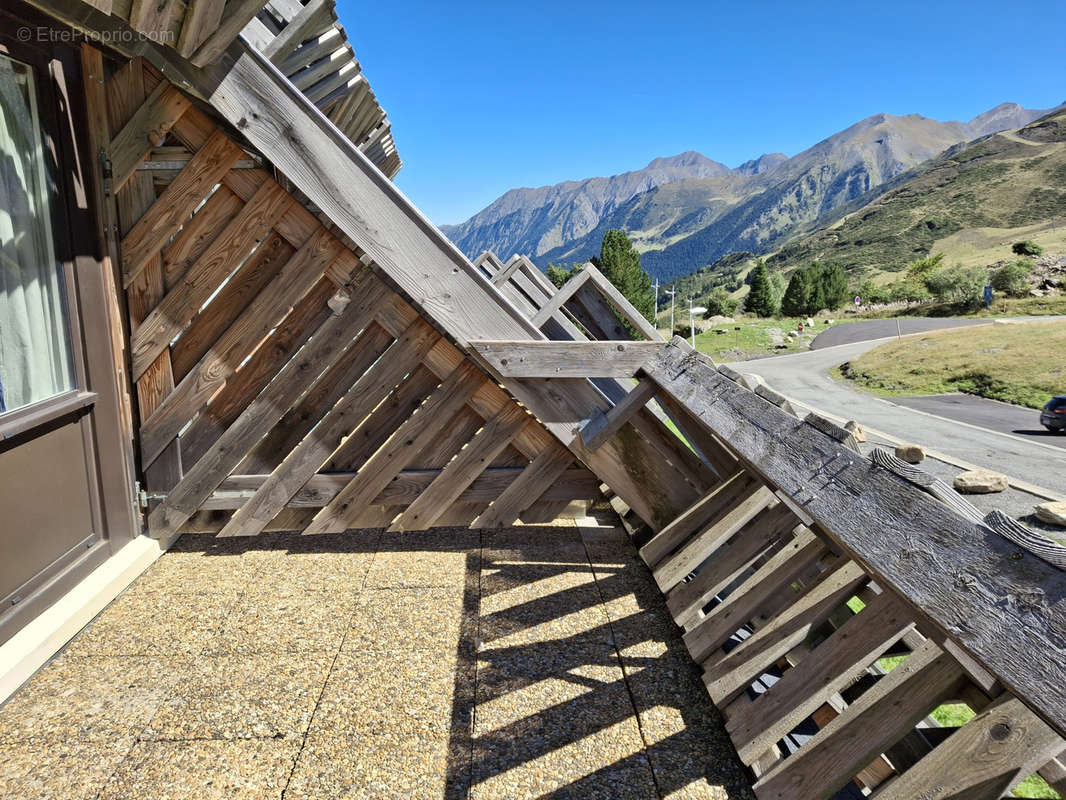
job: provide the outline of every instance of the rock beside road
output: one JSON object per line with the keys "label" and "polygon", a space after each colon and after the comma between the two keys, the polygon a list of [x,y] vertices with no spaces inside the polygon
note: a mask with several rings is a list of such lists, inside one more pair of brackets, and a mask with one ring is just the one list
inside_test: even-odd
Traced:
{"label": "rock beside road", "polygon": [[924,460],[926,456],[926,452],[922,446],[915,444],[902,444],[896,447],[895,452],[896,457],[910,464],[917,464]]}
{"label": "rock beside road", "polygon": [[862,425],[853,420],[850,420],[845,423],[844,428],[852,434],[857,442],[862,443],[867,442],[867,437],[864,429]]}
{"label": "rock beside road", "polygon": [[1066,528],[1066,501],[1058,501],[1056,502],[1046,502],[1035,506],[1035,513],[1038,519],[1043,522],[1048,524]]}
{"label": "rock beside road", "polygon": [[1008,476],[989,470],[983,469],[977,469],[961,473],[954,478],[953,485],[954,489],[963,494],[977,494],[996,493],[1004,491],[1009,487]]}

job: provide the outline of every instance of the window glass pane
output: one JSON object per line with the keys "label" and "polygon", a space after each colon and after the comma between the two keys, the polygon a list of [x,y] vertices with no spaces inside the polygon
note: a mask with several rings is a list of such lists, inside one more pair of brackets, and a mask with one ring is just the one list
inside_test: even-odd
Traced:
{"label": "window glass pane", "polygon": [[75,387],[68,335],[62,270],[54,251],[51,209],[51,188],[45,161],[44,140],[38,115],[35,77],[30,67],[0,54],[0,414],[53,396]]}

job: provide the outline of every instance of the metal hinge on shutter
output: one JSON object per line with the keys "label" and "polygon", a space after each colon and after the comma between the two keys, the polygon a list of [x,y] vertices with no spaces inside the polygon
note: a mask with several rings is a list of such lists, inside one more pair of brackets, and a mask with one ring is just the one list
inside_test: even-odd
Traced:
{"label": "metal hinge on shutter", "polygon": [[101,173],[103,180],[103,188],[105,195],[112,195],[112,164],[106,149],[101,147],[99,153],[99,158],[101,166]]}

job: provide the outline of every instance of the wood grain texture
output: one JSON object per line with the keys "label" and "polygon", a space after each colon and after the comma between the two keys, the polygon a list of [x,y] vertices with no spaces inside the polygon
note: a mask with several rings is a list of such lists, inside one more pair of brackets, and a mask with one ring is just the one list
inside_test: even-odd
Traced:
{"label": "wood grain texture", "polygon": [[201,411],[181,436],[182,452],[190,462],[198,461],[256,397],[282,367],[293,357],[312,334],[332,314],[326,302],[336,289],[330,281],[322,278],[303,300],[288,314],[283,322],[257,350],[250,360],[238,371]]}
{"label": "wood grain texture", "polygon": [[762,511],[737,532],[731,541],[729,547],[719,551],[691,580],[677,585],[667,594],[667,606],[678,625],[688,630],[703,617],[702,608],[737,579],[758,557],[771,555],[787,542],[788,535],[799,522],[786,505],[779,503]]}
{"label": "wood grain texture", "polygon": [[511,441],[530,420],[528,413],[516,404],[503,409],[485,424],[463,449],[444,468],[441,474],[427,489],[393,524],[390,530],[416,530],[430,527],[492,461]]}
{"label": "wood grain texture", "polygon": [[[322,466],[348,433],[359,425],[404,376],[419,363],[439,335],[429,324],[419,320],[376,360],[366,358],[373,363],[338,403],[325,414],[310,432],[283,460],[245,505],[237,511],[219,535],[224,537],[257,535]],[[358,341],[353,349],[362,350]]]}
{"label": "wood grain texture", "polygon": [[131,342],[134,375],[139,377],[147,366],[193,318],[233,271],[264,237],[293,200],[278,184],[271,182],[265,184],[218,235],[201,256],[189,268],[181,280],[163,299],[138,328]]}
{"label": "wood grain texture", "polygon": [[1037,717],[1018,699],[1008,694],[996,700],[905,773],[875,795],[880,800],[909,800],[919,797],[935,800],[998,800],[1017,784],[1062,751],[1063,738]]}
{"label": "wood grain texture", "polygon": [[143,422],[141,428],[141,457],[148,463],[224,385],[242,363],[300,300],[321,278],[328,264],[336,257],[340,245],[322,228],[286,265],[219,338],[176,387],[154,414]]}
{"label": "wood grain texture", "polygon": [[565,472],[573,461],[573,456],[563,448],[554,446],[540,455],[524,469],[522,473],[473,523],[474,527],[494,528],[512,524],[522,513],[540,499],[548,490]]}
{"label": "wood grain texture", "polygon": [[962,678],[961,670],[953,659],[941,651],[930,641],[910,655],[898,666],[827,724],[796,753],[763,775],[753,787],[758,800],[814,800],[830,798],[876,757],[896,742],[941,702],[952,694]]}
{"label": "wood grain texture", "polygon": [[819,523],[835,543],[859,561],[876,580],[904,597],[919,615],[948,636],[1061,733],[1066,731],[1066,686],[1051,678],[1066,625],[1066,575],[983,527],[962,518],[914,486],[857,455],[825,435],[729,381],[676,340],[644,369],[667,393],[689,407],[705,425]]}
{"label": "wood grain texture", "polygon": [[[373,499],[372,506],[406,507],[413,503],[442,473],[442,469],[404,469]],[[454,500],[457,505],[488,504],[502,494],[524,471],[526,467],[488,467]],[[593,474],[580,466],[566,470],[544,493],[534,506],[576,500],[593,500],[599,496],[599,483]],[[226,478],[201,506],[201,510],[235,510],[248,500],[270,476],[259,474],[233,474]],[[317,473],[288,501],[286,508],[322,508],[356,476],[354,472]],[[264,530],[277,529],[273,524],[268,524]]]}
{"label": "wood grain texture", "polygon": [[824,544],[809,532],[802,532],[758,569],[720,603],[707,613],[704,619],[684,635],[685,644],[695,661],[700,665],[720,649],[729,637],[755,617],[770,598],[785,598],[779,604],[788,604],[793,598],[791,586],[797,577],[808,569],[827,553]]}
{"label": "wood grain texture", "polygon": [[373,500],[389,481],[399,473],[452,416],[460,410],[485,380],[484,375],[470,362],[464,361],[441,384],[412,417],[395,430],[381,447],[361,468],[354,479],[324,508],[318,513],[304,532],[308,534],[345,531],[348,522]]}
{"label": "wood grain texture", "polygon": [[739,499],[757,490],[761,484],[753,476],[741,469],[725,480],[711,492],[705,495],[675,518],[640,549],[640,556],[650,567],[654,568],[683,545],[693,535],[712,522],[716,515],[727,509]]}
{"label": "wood grain texture", "polygon": [[[798,593],[796,599],[779,613],[765,613],[760,616],[767,618],[756,632],[726,654],[714,653],[705,660],[704,680],[714,701],[723,705],[745,689],[768,668],[795,648],[801,646],[818,626],[822,625],[833,613],[841,611],[845,602],[862,586],[867,578],[860,567],[850,560],[834,565]],[[778,586],[777,593],[789,592],[789,586]]]}
{"label": "wood grain texture", "polygon": [[370,318],[371,309],[354,300],[341,314],[329,316],[298,354],[277,372],[267,388],[252,401],[239,416],[189,469],[181,481],[149,517],[149,532],[157,538],[169,540],[256,444],[307,389],[312,388],[317,380],[350,345],[353,330],[360,330]]}
{"label": "wood grain texture", "polygon": [[584,446],[590,450],[595,450],[614,435],[656,395],[657,385],[647,380],[640,380],[636,386],[606,413],[599,412],[581,427],[581,438]]}
{"label": "wood grain texture", "polygon": [[129,287],[133,280],[145,267],[149,259],[157,255],[161,248],[175,233],[201,202],[209,196],[214,188],[241,154],[241,150],[222,131],[215,131],[159,198],[122,240],[121,247],[124,287]]}
{"label": "wood grain texture", "polygon": [[742,706],[727,722],[727,729],[743,762],[749,765],[776,742],[791,731],[833,695],[851,685],[887,648],[900,639],[913,624],[909,607],[888,593],[882,593],[834,632],[801,661],[753,701]]}
{"label": "wood grain texture", "polygon": [[661,344],[648,342],[614,341],[610,342],[590,341],[543,342],[527,341],[490,341],[477,340],[469,342],[470,347],[502,378],[625,378],[634,376],[644,363],[655,355]]}
{"label": "wood grain texture", "polygon": [[748,492],[740,493],[734,502],[717,512],[711,522],[698,533],[689,539],[673,554],[669,556],[653,569],[653,578],[662,591],[667,592],[715,552],[718,548],[771,503],[774,494],[766,487],[757,484]]}
{"label": "wood grain texture", "polygon": [[533,325],[539,328],[561,309],[564,304],[589,280],[590,274],[583,270],[572,277],[560,288],[549,299],[536,313],[531,320]]}
{"label": "wood grain texture", "polygon": [[191,101],[175,87],[169,84],[160,84],[151,94],[111,142],[108,149],[112,170],[112,192],[124,186],[138,166],[153,148],[161,144],[172,126],[188,108]]}

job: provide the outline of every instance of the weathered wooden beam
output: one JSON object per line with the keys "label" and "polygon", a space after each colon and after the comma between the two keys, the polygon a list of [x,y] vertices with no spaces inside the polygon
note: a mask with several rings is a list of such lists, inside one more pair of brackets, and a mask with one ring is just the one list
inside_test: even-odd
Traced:
{"label": "weathered wooden beam", "polygon": [[352,331],[361,329],[370,319],[374,309],[357,297],[341,313],[329,316],[294,358],[287,362],[270,383],[244,410],[240,415],[215,441],[169,493],[166,500],[154,509],[149,517],[149,531],[154,537],[167,541],[174,537],[185,522],[304,392],[315,385],[317,381],[351,343]]}
{"label": "weathered wooden beam", "polygon": [[226,4],[226,0],[190,0],[183,19],[181,31],[177,44],[178,53],[188,59],[221,24]]}
{"label": "weathered wooden beam", "polygon": [[429,528],[460,496],[477,477],[509,444],[530,419],[528,413],[518,405],[512,404],[487,421],[464,448],[445,466],[441,474],[404,512],[393,524],[389,530],[413,530]]}
{"label": "weathered wooden beam", "polygon": [[[406,507],[415,502],[442,473],[443,469],[404,469],[373,499],[372,506]],[[502,494],[524,471],[526,467],[488,467],[470,483],[453,502],[458,505],[490,503]],[[226,478],[201,506],[201,510],[235,510],[245,503],[270,477],[266,474],[235,474]],[[356,476],[355,472],[316,473],[286,504],[286,508],[322,508]],[[540,501],[553,502],[596,499],[600,494],[598,479],[584,467],[570,467],[541,496]]]}
{"label": "weathered wooden beam", "polygon": [[573,461],[573,455],[558,445],[553,445],[531,462],[506,490],[494,500],[491,506],[474,521],[473,527],[493,528],[510,525],[527,509],[537,502],[565,472]]}
{"label": "weathered wooden beam", "polygon": [[223,537],[257,535],[266,526],[321,467],[349,433],[360,424],[405,375],[420,363],[439,335],[429,324],[419,319],[357,380],[341,401],[326,413],[311,431],[283,460],[247,503],[237,511],[219,535]]}
{"label": "weathered wooden beam", "polygon": [[[800,592],[785,609],[774,615],[759,615],[770,617],[756,632],[726,654],[712,654],[705,662],[704,681],[715,704],[724,705],[739,693],[745,690],[765,671],[796,648],[801,647],[816,627],[820,626],[856,592],[867,579],[862,569],[851,560],[837,563]],[[789,592],[790,587],[778,587],[778,591]],[[757,758],[765,748],[752,756]]]}
{"label": "weathered wooden beam", "polygon": [[932,623],[1061,733],[1066,733],[1066,685],[1051,677],[1059,670],[1062,631],[1066,631],[1066,574],[988,529],[963,518],[907,482],[863,458],[816,430],[726,379],[692,352],[682,340],[675,340],[643,369],[665,392],[689,407],[706,427],[729,444],[736,453],[819,524],[835,544],[861,563],[876,581],[899,593],[922,618]]}
{"label": "weathered wooden beam", "polygon": [[650,341],[662,341],[662,337],[651,323],[635,309],[625,296],[592,264],[588,263],[582,268],[582,272],[588,272],[592,283],[603,296],[607,298],[624,319]]}
{"label": "weathered wooden beam", "polygon": [[234,374],[242,362],[295,305],[314,288],[331,262],[337,257],[339,245],[328,232],[321,228],[286,264],[249,306],[239,315],[215,344],[186,375],[166,400],[141,426],[141,446],[143,458],[149,463],[160,450]]}
{"label": "weathered wooden beam", "polygon": [[172,127],[191,104],[189,98],[175,87],[169,84],[160,84],[109,144],[108,152],[112,171],[112,194],[124,186],[130,177],[153,148],[161,144]]}
{"label": "weathered wooden beam", "polygon": [[182,279],[163,299],[132,335],[131,350],[134,377],[139,377],[158,355],[192,319],[223,282],[264,237],[293,201],[292,197],[273,181],[266,181],[254,196],[216,237],[200,258],[189,267]]}
{"label": "weathered wooden beam", "polygon": [[264,0],[230,0],[227,4],[221,22],[202,43],[189,60],[196,67],[202,68],[217,61],[226,49],[236,38],[244,28],[259,12],[265,4]]}
{"label": "weathered wooden beam", "polygon": [[668,556],[653,569],[653,577],[660,589],[666,593],[708,558],[723,544],[772,502],[774,494],[766,487],[752,482],[737,491],[736,495],[723,502],[708,525],[688,540],[674,553]]}
{"label": "weathered wooden beam", "polygon": [[590,278],[590,273],[582,270],[575,276],[570,278],[565,285],[556,291],[545,305],[540,308],[532,318],[532,322],[537,328],[541,328],[551,317],[559,311],[562,307]]}
{"label": "weathered wooden beam", "polygon": [[581,427],[580,435],[584,446],[590,450],[595,450],[610,438],[654,397],[657,391],[657,385],[646,379],[642,379],[636,386],[606,413],[598,412]]}
{"label": "weathered wooden beam", "polygon": [[242,152],[223,132],[214,133],[159,198],[122,240],[121,249],[124,288],[128,288],[134,279],[145,267],[149,259],[157,255],[163,246],[209,195]]}
{"label": "weathered wooden beam", "polygon": [[918,763],[877,793],[878,800],[909,800],[930,795],[930,787],[936,787],[936,797],[963,800],[998,800],[1019,782],[1030,775],[1062,750],[1063,738],[1036,716],[1018,699],[1008,694],[998,699],[959,729]]}
{"label": "weathered wooden beam", "polygon": [[468,401],[486,379],[482,373],[469,361],[463,361],[441,384],[414,415],[393,432],[385,443],[361,468],[354,479],[331,500],[315,517],[303,533],[308,534],[344,531],[350,520],[363,510],[378,494],[410,461]]}
{"label": "weathered wooden beam", "polygon": [[863,768],[907,733],[936,706],[954,693],[964,675],[955,661],[929,641],[910,655],[898,666],[827,724],[797,752],[762,775],[753,787],[758,800],[813,800],[831,797],[848,783]]}
{"label": "weathered wooden beam", "polygon": [[799,534],[734,590],[720,603],[710,610],[700,623],[684,634],[683,639],[693,658],[699,665],[711,658],[736,631],[747,624],[762,610],[768,599],[776,597],[792,598],[792,585],[799,576],[807,571],[828,553],[824,543],[807,530]]}
{"label": "weathered wooden beam", "polygon": [[614,341],[610,342],[592,341],[577,342],[509,341],[469,341],[470,347],[493,371],[505,378],[619,378],[632,377],[663,345],[658,342]]}

